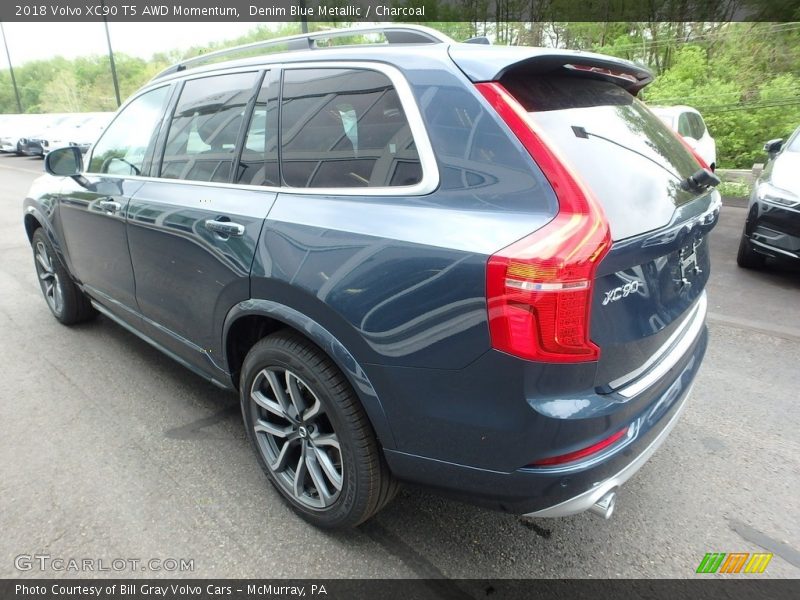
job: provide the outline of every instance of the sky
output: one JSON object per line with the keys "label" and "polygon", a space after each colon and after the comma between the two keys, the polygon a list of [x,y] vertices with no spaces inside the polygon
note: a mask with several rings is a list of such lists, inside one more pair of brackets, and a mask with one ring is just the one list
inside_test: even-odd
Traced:
{"label": "sky", "polygon": [[[91,55],[107,54],[107,46],[103,22],[55,23],[3,22],[13,66],[17,66],[32,60],[52,58],[59,55],[68,58]],[[153,53],[175,49],[186,49],[194,45],[235,38],[256,27],[258,23],[249,22],[203,23],[133,23],[109,22],[109,28],[113,51],[149,59]],[[9,67],[6,56],[0,44],[0,69]]]}

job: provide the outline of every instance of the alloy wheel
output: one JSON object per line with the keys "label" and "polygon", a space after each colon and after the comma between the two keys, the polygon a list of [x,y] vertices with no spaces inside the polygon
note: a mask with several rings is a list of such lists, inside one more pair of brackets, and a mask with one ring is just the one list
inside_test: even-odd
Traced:
{"label": "alloy wheel", "polygon": [[297,502],[306,507],[319,510],[329,508],[338,499],[343,487],[344,473],[340,442],[324,407],[317,396],[303,379],[291,370],[279,367],[269,367],[261,370],[254,379],[250,391],[250,395],[253,427],[260,452],[278,484]]}
{"label": "alloy wheel", "polygon": [[47,302],[54,314],[59,315],[63,308],[63,288],[59,277],[54,267],[53,262],[44,243],[40,241],[36,242],[35,256],[36,270],[43,293]]}

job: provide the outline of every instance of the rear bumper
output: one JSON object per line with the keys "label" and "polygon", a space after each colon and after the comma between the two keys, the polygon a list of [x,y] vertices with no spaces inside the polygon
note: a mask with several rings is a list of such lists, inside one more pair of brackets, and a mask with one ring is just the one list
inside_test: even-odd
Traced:
{"label": "rear bumper", "polygon": [[[453,372],[443,384],[440,380],[447,374],[407,368],[396,380],[395,389],[427,390],[428,394],[405,395],[401,411],[394,412],[394,404],[384,403],[394,423],[408,420],[408,430],[392,427],[399,442],[425,450],[412,453],[401,447],[383,449],[390,468],[399,479],[436,489],[457,499],[511,513],[541,517],[571,515],[591,508],[598,500],[630,479],[665,441],[684,408],[708,344],[708,332],[704,323],[704,301],[702,297],[681,339],[675,341],[656,365],[615,391],[601,394],[582,386],[595,378],[590,369],[573,397],[564,388],[580,376],[580,370],[554,371],[553,365],[532,372],[514,370],[512,359],[493,352],[466,370]],[[532,464],[540,457],[556,456],[587,447],[623,429],[627,435],[607,448],[576,462],[545,467]],[[648,388],[628,398],[623,392],[637,386],[640,381],[648,381]],[[551,382],[560,393],[544,393]],[[430,391],[437,382],[441,385],[434,399]],[[526,380],[521,403],[519,381]],[[657,381],[649,382],[649,373],[660,375]]]}
{"label": "rear bumper", "polygon": [[[504,375],[498,363],[492,364],[498,374],[490,380],[496,393],[484,397],[480,403],[486,411],[473,415],[467,393],[474,393],[476,379],[461,373],[452,380],[446,398],[452,395],[461,410],[455,414],[468,424],[476,423],[476,437],[466,445],[463,421],[453,433],[445,430],[445,421],[430,411],[423,420],[414,419],[414,440],[435,447],[427,456],[395,449],[384,449],[390,468],[399,479],[432,488],[460,500],[515,514],[545,517],[575,514],[588,509],[607,493],[617,488],[634,475],[665,441],[684,408],[707,347],[708,333],[703,325],[685,352],[651,388],[628,400],[616,392],[605,395],[584,395],[575,401],[563,400],[535,404],[525,403],[527,410],[536,405],[537,411],[507,415],[513,409],[499,392],[503,381],[514,380],[511,374]],[[624,428],[628,428],[628,436],[606,450],[575,463],[549,467],[522,466],[539,456],[556,455],[586,446]],[[448,458],[459,451],[475,458],[467,462]],[[493,372],[485,365],[477,364],[482,375]],[[559,406],[558,412],[543,413],[550,404]],[[415,379],[423,379],[424,373],[414,370]],[[576,407],[576,413],[567,414],[568,406]],[[511,461],[518,465],[510,470],[505,466]],[[428,431],[427,423],[439,426]],[[399,432],[399,440],[406,438],[405,432]],[[463,395],[458,384],[463,380]],[[410,377],[404,380],[410,386],[412,381]],[[562,388],[565,381],[557,376]]]}
{"label": "rear bumper", "polygon": [[593,507],[598,501],[609,493],[616,490],[626,482],[643,466],[665,441],[676,424],[685,407],[691,392],[690,388],[663,429],[636,458],[614,475],[596,484],[590,489],[576,496],[551,507],[525,514],[529,517],[562,517],[582,513]]}
{"label": "rear bumper", "polygon": [[21,142],[18,146],[18,151],[27,156],[39,156],[43,155],[43,148],[41,144],[38,140],[26,140],[25,142]]}

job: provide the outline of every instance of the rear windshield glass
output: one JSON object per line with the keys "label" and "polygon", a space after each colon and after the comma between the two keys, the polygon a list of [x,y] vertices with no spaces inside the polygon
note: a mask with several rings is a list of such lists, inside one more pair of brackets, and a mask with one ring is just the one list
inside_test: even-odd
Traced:
{"label": "rear windshield glass", "polygon": [[615,240],[637,232],[621,229],[638,207],[650,211],[657,208],[669,216],[676,206],[691,200],[697,196],[680,188],[681,181],[699,169],[697,162],[667,126],[641,102],[613,83],[579,76],[532,74],[528,76],[513,75],[500,81],[529,113],[531,119],[545,131],[550,140],[566,157],[602,203],[614,230],[616,224],[618,231]]}

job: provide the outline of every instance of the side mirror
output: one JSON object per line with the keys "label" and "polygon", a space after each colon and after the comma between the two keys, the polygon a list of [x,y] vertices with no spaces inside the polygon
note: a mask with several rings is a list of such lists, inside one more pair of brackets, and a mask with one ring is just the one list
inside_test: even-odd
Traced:
{"label": "side mirror", "polygon": [[775,158],[775,157],[782,147],[783,139],[774,139],[769,141],[764,144],[764,151],[768,154],[770,158]]}
{"label": "side mirror", "polygon": [[46,172],[52,175],[62,177],[76,177],[81,175],[83,164],[82,154],[79,148],[72,146],[55,149],[48,153],[45,159],[45,168]]}

